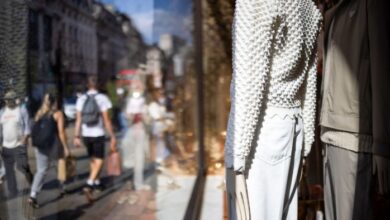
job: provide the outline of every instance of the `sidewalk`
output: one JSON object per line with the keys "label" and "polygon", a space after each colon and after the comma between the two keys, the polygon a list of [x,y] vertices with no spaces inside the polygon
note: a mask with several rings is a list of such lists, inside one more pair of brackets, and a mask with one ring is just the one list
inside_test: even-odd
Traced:
{"label": "sidewalk", "polygon": [[[109,200],[97,203],[89,209],[85,210],[86,212],[80,219],[86,220],[93,219],[111,220],[122,219],[153,220],[182,220],[186,211],[193,187],[195,176],[177,176],[173,179],[161,174],[157,174],[157,180],[158,184],[157,188],[157,192],[152,189],[148,190],[148,189],[136,191],[130,189],[129,183],[119,188],[116,192],[111,195]],[[150,184],[150,180],[148,180],[146,184]]]}
{"label": "sidewalk", "polygon": [[224,218],[224,193],[225,195],[224,186],[224,176],[218,175],[220,176],[208,176],[206,180],[205,190],[203,200],[201,217],[199,218],[202,220],[211,220],[209,219],[218,220],[223,220]]}
{"label": "sidewalk", "polygon": [[[70,124],[66,130],[67,135],[71,152],[77,159],[76,175],[67,186],[69,194],[64,197],[60,198],[57,182],[57,172],[55,161],[50,168],[42,192],[38,198],[40,209],[33,209],[26,203],[29,195],[29,185],[23,184],[25,180],[17,170],[17,178],[20,190],[24,192],[16,199],[4,202],[3,197],[0,199],[0,220],[5,219],[1,215],[8,215],[10,219],[28,219],[53,220],[70,219],[105,219],[109,220],[122,219],[131,219],[150,220],[154,219],[171,220],[179,220],[183,219],[193,188],[196,176],[186,172],[178,172],[177,167],[161,169],[157,172],[151,167],[146,171],[145,175],[146,179],[145,184],[151,186],[151,190],[144,190],[136,191],[130,190],[129,180],[132,180],[133,171],[127,171],[121,176],[113,179],[106,176],[106,171],[104,166],[101,176],[101,180],[108,188],[102,192],[95,194],[96,200],[92,205],[88,204],[86,199],[81,190],[89,173],[89,162],[86,150],[84,147],[77,148],[73,146],[74,127]],[[36,172],[36,164],[34,150],[33,146],[28,148],[29,160],[32,171]],[[0,188],[0,198],[6,188],[5,184],[2,184]],[[189,163],[183,168],[187,168],[193,163]],[[6,205],[8,214],[4,212],[5,208]],[[216,189],[211,186],[211,191]]]}
{"label": "sidewalk", "polygon": [[[57,182],[57,176],[56,161],[54,161],[49,168],[44,187],[38,198],[38,201],[41,207],[35,210],[27,204],[27,200],[29,196],[29,186],[26,182],[22,174],[16,170],[16,175],[20,194],[17,198],[10,200],[5,200],[6,181],[0,185],[0,219],[15,219],[19,220],[28,219],[40,219],[44,220],[55,219],[77,219],[86,214],[88,209],[91,208],[88,204],[81,190],[84,185],[89,172],[89,162],[85,147],[81,147],[77,148],[73,146],[74,129],[74,125],[69,125],[66,129],[71,154],[76,157],[77,163],[76,174],[67,185],[67,189],[70,193],[64,197],[60,198],[58,193],[60,193]],[[126,183],[124,182],[116,182],[116,185],[109,185],[106,191],[98,194],[99,202],[104,203],[109,200],[114,193],[110,195],[119,187]],[[36,162],[34,148],[30,146],[28,148],[28,158],[32,173],[36,173]],[[106,175],[105,167],[104,166],[101,177],[104,183],[110,184],[110,180]],[[126,173],[123,178],[131,179],[132,173]]]}
{"label": "sidewalk", "polygon": [[155,195],[153,191],[149,190],[132,191],[129,187],[129,184],[124,185],[117,192],[113,193],[107,201],[97,203],[90,209],[86,210],[86,214],[81,217],[80,220],[100,219],[104,220],[125,219],[152,220],[156,219],[155,214]]}

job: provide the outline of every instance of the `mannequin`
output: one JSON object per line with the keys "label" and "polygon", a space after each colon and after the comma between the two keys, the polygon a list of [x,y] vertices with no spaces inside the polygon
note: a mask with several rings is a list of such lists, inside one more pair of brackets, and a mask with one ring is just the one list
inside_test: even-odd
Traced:
{"label": "mannequin", "polygon": [[390,78],[389,74],[390,66],[388,60],[390,51],[389,34],[389,4],[387,0],[341,0],[337,5],[328,11],[325,17],[324,62],[324,73],[321,118],[321,139],[324,144],[324,190],[326,219],[369,220],[373,218],[372,211],[371,190],[374,182],[372,176],[373,169],[377,175],[380,193],[389,195],[390,186],[390,133],[390,119],[388,115],[390,111],[390,100],[386,94],[390,94]]}
{"label": "mannequin", "polygon": [[297,219],[297,187],[300,167],[304,161],[303,157],[309,154],[314,138],[314,129],[316,97],[316,42],[320,27],[321,15],[315,4],[310,0],[236,0],[236,8],[233,24],[233,79],[231,85],[231,109],[229,118],[225,148],[226,181],[227,185],[229,208],[229,219],[265,219],[269,220],[292,219]]}

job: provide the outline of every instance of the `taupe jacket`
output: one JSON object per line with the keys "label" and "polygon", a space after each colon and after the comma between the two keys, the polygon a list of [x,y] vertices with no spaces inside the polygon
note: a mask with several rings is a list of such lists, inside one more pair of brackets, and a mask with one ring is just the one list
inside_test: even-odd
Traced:
{"label": "taupe jacket", "polygon": [[[337,130],[366,135],[371,135],[373,139],[373,147],[372,152],[383,156],[390,156],[390,38],[390,20],[388,14],[390,10],[388,0],[341,0],[336,6],[326,13],[324,27],[324,68],[324,74],[321,119],[321,126]],[[332,27],[332,35],[329,39],[329,32]]]}

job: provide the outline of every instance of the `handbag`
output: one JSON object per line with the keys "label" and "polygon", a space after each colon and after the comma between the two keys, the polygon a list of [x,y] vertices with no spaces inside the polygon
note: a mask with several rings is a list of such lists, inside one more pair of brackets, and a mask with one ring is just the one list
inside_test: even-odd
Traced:
{"label": "handbag", "polygon": [[76,159],[73,155],[67,156],[69,157],[59,159],[58,164],[58,179],[60,182],[64,182],[68,179],[76,175]]}
{"label": "handbag", "polygon": [[107,160],[107,175],[110,176],[120,176],[122,171],[121,164],[121,160],[120,155],[118,151],[113,151],[115,152],[110,152],[110,153]]}
{"label": "handbag", "polygon": [[142,119],[142,114],[135,114],[133,118],[133,119],[132,123],[135,124],[139,122],[142,122],[143,118]]}

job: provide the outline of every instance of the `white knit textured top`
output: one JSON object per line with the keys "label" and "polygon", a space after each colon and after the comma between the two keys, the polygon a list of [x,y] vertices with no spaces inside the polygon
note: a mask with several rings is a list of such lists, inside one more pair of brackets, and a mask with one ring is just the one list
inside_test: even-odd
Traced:
{"label": "white knit textured top", "polygon": [[225,145],[225,166],[242,172],[245,167],[246,160],[251,150],[253,138],[255,137],[255,131],[262,118],[261,112],[265,105],[286,108],[302,107],[303,111],[304,131],[304,154],[307,155],[310,151],[311,146],[314,141],[314,125],[315,121],[317,60],[316,43],[321,24],[321,14],[312,0],[236,0],[236,6],[233,24],[233,78],[231,84],[231,107],[227,131],[227,137]]}

